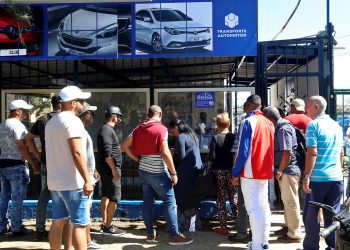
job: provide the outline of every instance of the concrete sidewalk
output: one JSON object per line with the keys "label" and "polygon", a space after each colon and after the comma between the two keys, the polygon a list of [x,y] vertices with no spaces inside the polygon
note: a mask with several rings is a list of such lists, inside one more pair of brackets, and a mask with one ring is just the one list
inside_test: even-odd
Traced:
{"label": "concrete sidewalk", "polygon": [[[145,242],[145,228],[142,221],[118,221],[114,222],[115,225],[124,229],[128,232],[121,237],[103,236],[99,231],[100,222],[96,221],[92,223],[92,238],[94,239],[106,249],[121,249],[125,250],[148,249],[197,249],[201,250],[224,249],[246,249],[246,244],[233,243],[227,240],[227,237],[212,232],[212,227],[215,227],[219,225],[217,221],[204,221],[204,230],[190,234],[194,240],[193,244],[186,246],[172,247],[167,244],[168,235],[164,231],[164,221],[156,221],[156,228],[160,230],[161,234],[158,243],[154,243],[150,244]],[[15,238],[9,235],[0,236],[0,249],[5,249],[9,250],[16,249],[49,249],[49,245],[48,242],[38,242],[33,240],[33,235],[29,235],[24,237]],[[277,242],[276,238],[273,234],[273,232],[279,229],[283,224],[283,214],[280,212],[274,212],[272,216],[272,224],[270,236],[270,249],[275,250],[294,250],[302,247],[302,243],[298,243],[288,244],[290,243]],[[34,229],[35,225],[35,220],[30,220],[25,222],[28,227]],[[322,238],[320,245],[323,250],[326,246]]]}

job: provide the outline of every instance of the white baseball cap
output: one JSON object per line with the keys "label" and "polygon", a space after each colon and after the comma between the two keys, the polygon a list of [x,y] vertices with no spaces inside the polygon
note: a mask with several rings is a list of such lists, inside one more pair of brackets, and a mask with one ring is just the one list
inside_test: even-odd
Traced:
{"label": "white baseball cap", "polygon": [[294,99],[291,103],[291,105],[295,105],[294,106],[297,111],[305,111],[305,102],[301,99],[298,98]]}
{"label": "white baseball cap", "polygon": [[88,111],[95,111],[97,110],[97,106],[94,106],[90,105],[86,102],[84,102],[83,107],[83,108],[80,113],[79,116],[83,114]]}
{"label": "white baseball cap", "polygon": [[15,100],[10,103],[10,110],[22,109],[29,110],[33,108],[33,106],[28,104],[26,101],[22,100]]}
{"label": "white baseball cap", "polygon": [[66,102],[71,101],[77,99],[83,99],[83,100],[87,99],[91,97],[91,92],[84,92],[79,88],[76,86],[66,86],[59,92],[59,96],[61,100],[61,102]]}

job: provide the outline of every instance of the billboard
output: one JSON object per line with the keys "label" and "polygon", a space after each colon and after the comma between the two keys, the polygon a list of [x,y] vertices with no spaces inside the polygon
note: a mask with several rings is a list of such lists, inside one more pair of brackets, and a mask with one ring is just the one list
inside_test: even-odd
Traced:
{"label": "billboard", "polygon": [[43,29],[44,25],[43,14],[43,8],[39,6],[17,6],[16,8],[10,5],[0,5],[0,60],[3,57],[40,56],[44,56],[44,36]]}
{"label": "billboard", "polygon": [[[110,3],[81,3],[59,4],[34,4],[29,6],[19,5],[0,5],[0,15],[7,17],[4,21],[0,19],[0,60],[40,59],[136,58],[159,57],[225,56],[256,56],[257,34],[257,0],[211,0],[201,1],[193,0],[191,1],[153,1],[149,3],[126,2]],[[10,7],[15,8],[26,8],[32,24],[29,28],[22,29],[15,25],[19,23],[16,16],[11,16],[6,9]],[[12,40],[12,45],[4,40]],[[15,37],[16,33],[21,35]]]}

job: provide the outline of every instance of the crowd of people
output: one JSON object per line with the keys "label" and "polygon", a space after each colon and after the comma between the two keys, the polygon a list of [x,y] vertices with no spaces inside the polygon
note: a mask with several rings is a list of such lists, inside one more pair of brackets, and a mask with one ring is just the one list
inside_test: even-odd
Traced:
{"label": "crowd of people", "polygon": [[[0,206],[0,235],[10,233],[15,237],[33,233],[22,224],[22,209],[29,177],[27,162],[35,174],[41,174],[41,191],[37,205],[35,238],[40,241],[48,237],[51,249],[61,249],[62,243],[65,249],[104,249],[90,237],[90,212],[93,188],[97,180],[102,184],[101,211],[101,231],[103,235],[122,236],[126,231],[112,224],[116,209],[121,199],[121,182],[122,152],[138,164],[143,193],[143,217],[146,228],[145,242],[156,242],[160,233],[154,226],[153,207],[156,196],[164,202],[169,245],[184,245],[193,243],[193,239],[182,233],[200,230],[199,210],[200,198],[196,192],[196,182],[204,169],[200,152],[202,137],[182,120],[176,119],[170,121],[167,127],[162,124],[162,108],[156,105],[150,106],[145,120],[135,126],[128,136],[121,143],[114,129],[124,116],[119,106],[109,106],[104,110],[105,120],[97,135],[97,160],[95,156],[92,140],[85,127],[92,123],[97,107],[88,104],[91,93],[83,91],[75,86],[67,86],[51,99],[53,111],[40,117],[28,132],[22,123],[32,106],[20,99],[11,102],[9,118],[0,124],[0,171],[1,183]],[[339,211],[343,188],[342,164],[343,150],[343,137],[341,127],[325,113],[327,104],[322,96],[309,96],[306,106],[302,99],[292,100],[290,116],[282,117],[278,109],[272,106],[262,108],[261,98],[257,95],[250,95],[246,101],[237,134],[230,132],[231,122],[227,113],[218,114],[215,118],[216,130],[212,137],[209,150],[209,157],[217,191],[217,204],[220,226],[213,229],[216,234],[227,235],[230,241],[248,243],[247,249],[269,249],[271,214],[269,200],[269,180],[275,179],[279,186],[280,194],[284,207],[285,226],[273,233],[279,235],[278,240],[285,242],[303,242],[303,250],[319,249],[320,220],[318,207],[309,205],[308,201],[324,203]],[[297,156],[298,139],[297,134],[299,130],[306,136],[306,163],[301,164]],[[46,231],[46,210],[49,199],[52,199],[52,221],[50,232]],[[227,196],[230,204],[232,225],[236,227],[237,233],[229,236],[228,213],[226,206]],[[335,249],[335,233],[326,238],[327,249]],[[331,224],[333,215],[323,210],[324,227]],[[299,189],[302,185],[304,201],[302,219],[300,214]],[[169,133],[176,138],[175,148],[169,148],[168,139]],[[11,224],[8,218],[8,204],[12,199]],[[36,146],[35,137],[40,137],[41,150]],[[301,220],[305,227],[305,238],[301,233]]]}

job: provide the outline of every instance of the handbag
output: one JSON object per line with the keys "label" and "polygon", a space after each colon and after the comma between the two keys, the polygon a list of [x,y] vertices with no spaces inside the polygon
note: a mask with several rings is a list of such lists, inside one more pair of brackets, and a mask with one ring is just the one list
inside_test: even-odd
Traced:
{"label": "handbag", "polygon": [[211,168],[211,164],[207,164],[207,166],[199,170],[198,169],[199,173],[194,185],[195,189],[195,193],[199,196],[203,198],[215,198],[217,194],[217,183],[216,178]]}

